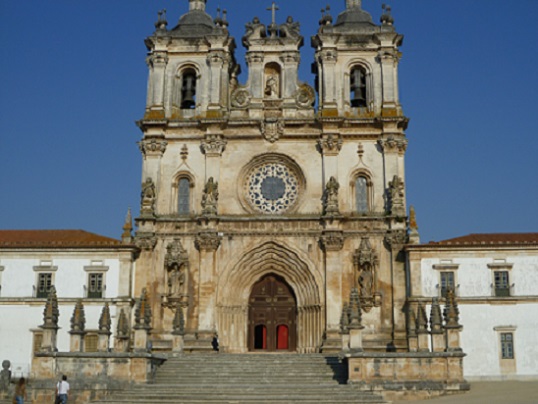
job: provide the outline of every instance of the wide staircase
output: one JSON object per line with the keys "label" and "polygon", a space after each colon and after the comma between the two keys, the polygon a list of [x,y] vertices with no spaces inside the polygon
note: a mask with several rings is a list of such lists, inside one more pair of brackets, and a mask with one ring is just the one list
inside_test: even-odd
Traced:
{"label": "wide staircase", "polygon": [[308,355],[286,354],[265,355],[261,354],[191,354],[175,358],[171,358],[157,370],[154,383],[115,393],[112,397],[98,403],[117,404],[138,404],[171,403],[178,404],[221,403],[228,404],[291,403],[308,404],[343,403],[364,403],[373,404],[386,403],[381,396],[359,390],[350,385],[346,385],[347,375],[346,365],[340,363],[336,357],[313,354]]}

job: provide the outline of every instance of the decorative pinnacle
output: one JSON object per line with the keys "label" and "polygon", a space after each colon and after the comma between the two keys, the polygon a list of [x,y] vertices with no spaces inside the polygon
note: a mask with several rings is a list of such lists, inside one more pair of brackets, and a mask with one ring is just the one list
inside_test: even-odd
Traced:
{"label": "decorative pinnacle", "polygon": [[441,311],[438,298],[433,298],[432,300],[432,304],[430,314],[430,320],[431,332],[436,334],[441,333],[442,333],[442,318]]}
{"label": "decorative pinnacle", "polygon": [[42,328],[53,328],[58,329],[58,324],[59,314],[58,303],[55,286],[53,284],[49,291],[49,295],[46,302],[44,312],[44,323]]}
{"label": "decorative pinnacle", "polygon": [[122,240],[123,243],[126,244],[130,243],[132,240],[132,233],[131,233],[133,229],[132,222],[132,218],[131,209],[129,206],[128,210],[123,227]]}
{"label": "decorative pinnacle", "polygon": [[74,309],[73,315],[71,319],[71,333],[74,334],[78,333],[80,334],[84,333],[85,329],[85,314],[82,299],[78,299]]}
{"label": "decorative pinnacle", "polygon": [[137,306],[135,313],[135,324],[136,322],[135,328],[142,329],[151,329],[151,316],[152,316],[150,304],[148,300],[148,296],[146,288],[143,288],[139,303]]}
{"label": "decorative pinnacle", "polygon": [[393,25],[394,21],[394,19],[391,14],[391,6],[384,4],[383,3],[382,8],[384,12],[381,17],[380,20],[382,24],[389,25]]}
{"label": "decorative pinnacle", "polygon": [[117,337],[121,339],[129,338],[129,326],[126,314],[125,313],[123,307],[120,312],[120,313],[117,326]]}
{"label": "decorative pinnacle", "polygon": [[103,308],[99,321],[99,333],[111,335],[111,317],[110,313],[109,304],[105,302],[105,306]]}
{"label": "decorative pinnacle", "polygon": [[417,317],[416,321],[417,331],[419,333],[423,333],[427,332],[428,328],[428,322],[426,312],[424,307],[421,302],[420,304],[419,302],[418,309]]}
{"label": "decorative pinnacle", "polygon": [[453,289],[449,289],[447,293],[445,310],[444,310],[446,326],[449,327],[459,327],[459,311]]}

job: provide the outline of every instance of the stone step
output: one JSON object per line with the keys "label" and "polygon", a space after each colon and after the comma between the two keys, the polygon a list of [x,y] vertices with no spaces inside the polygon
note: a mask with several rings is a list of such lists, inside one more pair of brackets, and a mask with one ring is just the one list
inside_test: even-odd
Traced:
{"label": "stone step", "polygon": [[381,397],[370,392],[364,392],[345,384],[347,377],[347,368],[334,357],[317,354],[301,355],[293,354],[247,354],[239,355],[213,354],[185,354],[169,358],[157,371],[153,383],[117,392],[114,396],[99,402],[109,404],[147,404],[151,403],[174,404],[182,403],[187,404],[211,403],[230,404],[290,403],[307,404],[343,404],[352,403],[377,404],[386,403]]}

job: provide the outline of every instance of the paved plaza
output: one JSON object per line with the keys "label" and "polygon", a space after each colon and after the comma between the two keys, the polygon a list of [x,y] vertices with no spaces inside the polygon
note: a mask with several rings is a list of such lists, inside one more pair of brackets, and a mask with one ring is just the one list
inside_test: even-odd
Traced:
{"label": "paved plaza", "polygon": [[394,401],[394,404],[412,403],[451,404],[538,404],[538,381],[503,381],[499,382],[475,382],[471,383],[471,391],[464,394],[419,401]]}

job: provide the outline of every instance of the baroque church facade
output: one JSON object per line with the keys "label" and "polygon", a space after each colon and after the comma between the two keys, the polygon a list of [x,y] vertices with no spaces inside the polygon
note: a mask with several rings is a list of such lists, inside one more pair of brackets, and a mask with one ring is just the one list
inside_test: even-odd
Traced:
{"label": "baroque church facade", "polygon": [[239,83],[240,68],[235,57],[236,41],[229,33],[225,12],[213,19],[205,12],[206,0],[189,0],[189,11],[170,29],[164,12],[160,12],[155,31],[147,40],[149,77],[146,110],[138,125],[143,134],[139,144],[142,155],[141,207],[133,237],[130,212],[120,241],[81,231],[0,231],[0,308],[5,326],[0,328],[0,354],[4,360],[0,383],[11,364],[12,375],[32,375],[34,396],[44,400],[61,372],[79,379],[77,403],[152,381],[157,366],[186,352],[284,352],[338,354],[347,368],[347,383],[392,394],[441,394],[468,390],[465,378],[536,378],[538,358],[535,341],[537,324],[530,315],[538,311],[538,234],[475,235],[421,245],[413,209],[406,206],[405,182],[406,118],[399,101],[398,66],[403,36],[397,33],[388,7],[376,25],[359,0],[346,0],[346,7],[335,18],[325,9],[311,44],[315,51],[313,87],[298,80],[298,70],[304,38],[292,16],[278,24],[273,3],[271,23],[263,24],[256,16],[247,25],[241,43],[246,49],[247,79]]}
{"label": "baroque church facade", "polygon": [[402,249],[408,239],[405,188],[406,127],[408,122],[398,98],[398,66],[403,36],[397,33],[388,9],[377,25],[357,0],[346,0],[346,8],[334,20],[327,10],[311,43],[315,51],[315,89],[297,78],[304,38],[292,17],[277,25],[274,3],[272,21],[265,26],[257,17],[248,23],[241,41],[246,50],[248,77],[245,83],[238,83],[239,66],[233,53],[237,43],[229,33],[225,14],[214,19],[205,12],[206,0],[189,0],[189,10],[174,28],[168,29],[165,13],[160,15],[154,34],[147,38],[149,77],[146,115],[137,123],[144,135],[139,144],[143,156],[141,209],[134,241],[141,251],[136,263],[134,295],[146,288],[154,318],[152,334],[154,346],[170,347],[175,323],[181,321],[186,352],[211,349],[217,339],[222,352],[276,351],[339,352],[342,348],[341,319],[347,315],[351,289],[359,291],[362,316],[364,348],[373,351],[406,350],[406,275]]}

